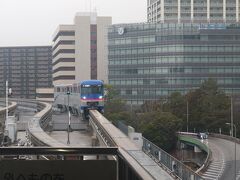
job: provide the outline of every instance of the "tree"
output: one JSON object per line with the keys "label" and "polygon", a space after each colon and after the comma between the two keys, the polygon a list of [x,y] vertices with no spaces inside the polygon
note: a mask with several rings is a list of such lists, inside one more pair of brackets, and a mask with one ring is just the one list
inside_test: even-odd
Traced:
{"label": "tree", "polygon": [[164,111],[169,112],[170,112],[179,118],[183,120],[186,119],[186,113],[187,107],[186,109],[187,100],[186,96],[183,95],[179,92],[175,92],[170,95],[170,96],[167,100],[163,107]]}
{"label": "tree", "polygon": [[195,128],[199,131],[204,131],[208,130],[215,131],[219,129],[220,127],[224,129],[225,126],[226,128],[225,122],[229,122],[230,114],[230,101],[229,97],[227,97],[223,91],[219,90],[216,81],[212,79],[207,79],[209,80],[204,81],[200,88],[190,92],[187,95],[189,103],[189,124],[192,129]]}
{"label": "tree", "polygon": [[153,112],[148,112],[141,115],[140,118],[141,125],[140,125],[143,136],[150,140],[152,142],[166,151],[168,151],[172,150],[175,145],[177,141],[177,138],[176,133],[180,128],[181,130],[181,120],[172,114],[168,112],[164,112],[157,111]]}
{"label": "tree", "polygon": [[127,111],[126,108],[126,102],[120,98],[118,92],[110,85],[105,85],[105,93],[106,91],[105,100],[105,111],[104,116],[109,120],[113,122],[120,120],[127,121],[129,121],[130,115]]}

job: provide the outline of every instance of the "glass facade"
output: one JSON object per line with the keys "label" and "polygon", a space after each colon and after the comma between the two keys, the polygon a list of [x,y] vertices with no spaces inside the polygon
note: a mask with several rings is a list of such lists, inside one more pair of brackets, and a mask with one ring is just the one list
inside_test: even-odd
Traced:
{"label": "glass facade", "polygon": [[137,104],[141,104],[146,100],[155,100],[168,95],[177,90],[183,94],[192,89],[199,87],[202,82],[209,78],[216,79],[218,84],[221,89],[228,93],[240,93],[240,25],[210,24],[150,24],[125,24],[114,25],[109,28],[108,37],[108,51],[109,83],[118,89],[123,99],[127,99],[128,103]]}

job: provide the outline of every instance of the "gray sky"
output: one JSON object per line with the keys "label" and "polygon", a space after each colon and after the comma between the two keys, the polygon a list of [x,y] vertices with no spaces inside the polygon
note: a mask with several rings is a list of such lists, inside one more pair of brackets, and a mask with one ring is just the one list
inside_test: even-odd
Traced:
{"label": "gray sky", "polygon": [[119,23],[146,22],[146,8],[147,0],[0,0],[0,46],[17,46],[40,45],[51,45],[51,39],[53,33],[59,24],[72,24],[76,12],[90,11],[90,6],[92,10],[96,9],[99,16],[112,16],[114,24]]}

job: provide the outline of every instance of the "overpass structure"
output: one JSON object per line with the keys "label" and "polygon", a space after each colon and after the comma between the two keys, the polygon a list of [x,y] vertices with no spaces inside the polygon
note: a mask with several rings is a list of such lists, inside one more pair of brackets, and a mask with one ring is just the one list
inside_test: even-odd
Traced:
{"label": "overpass structure", "polygon": [[[198,134],[194,133],[181,133],[180,138],[181,141],[196,146],[203,151],[205,151],[208,155],[205,161],[200,169],[201,171],[200,173],[203,178],[207,180],[214,180],[218,179],[222,180],[229,179],[233,179],[240,180],[240,140],[229,136],[218,134],[211,134],[210,132],[208,139],[201,140],[197,139],[196,135]],[[235,153],[234,147],[234,143],[236,143],[236,151]],[[233,156],[236,152],[236,157]],[[236,168],[236,173],[235,171]]]}
{"label": "overpass structure", "polygon": [[[91,111],[90,119],[90,123],[96,137],[98,137],[99,144],[106,148],[91,147],[92,153],[85,148],[84,150],[78,149],[78,153],[82,156],[95,153],[97,155],[103,155],[111,159],[112,156],[117,162],[117,169],[118,179],[181,179],[214,179],[207,176],[202,176],[192,171],[177,160],[164,152],[158,149],[152,144],[146,140],[145,141],[143,149],[139,148],[128,139],[128,137],[115,127],[109,121],[96,111]],[[35,101],[37,112],[28,124],[28,137],[35,146],[42,146],[56,148],[60,148],[67,151],[70,147],[57,141],[49,136],[45,131],[47,128],[52,116],[52,108],[51,104]],[[115,148],[113,152],[107,150],[108,148]],[[70,150],[74,155],[77,151]],[[107,151],[111,156],[107,156]],[[24,104],[21,100],[18,102]]]}

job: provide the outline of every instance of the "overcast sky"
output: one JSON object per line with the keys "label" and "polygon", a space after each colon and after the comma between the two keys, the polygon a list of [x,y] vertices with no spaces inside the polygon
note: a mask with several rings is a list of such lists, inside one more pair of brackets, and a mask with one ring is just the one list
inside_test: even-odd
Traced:
{"label": "overcast sky", "polygon": [[84,12],[96,9],[99,16],[112,16],[113,22],[114,24],[119,23],[146,22],[146,9],[147,0],[0,0],[0,46],[23,46],[46,45],[51,45],[52,34],[59,24],[72,24],[74,17],[77,12]]}

